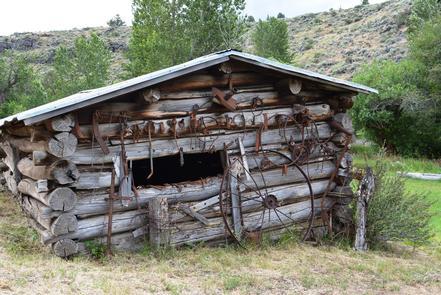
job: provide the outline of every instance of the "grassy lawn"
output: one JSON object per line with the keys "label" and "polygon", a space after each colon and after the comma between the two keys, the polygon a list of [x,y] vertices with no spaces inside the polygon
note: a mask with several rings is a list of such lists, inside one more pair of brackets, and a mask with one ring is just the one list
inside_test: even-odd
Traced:
{"label": "grassy lawn", "polygon": [[97,261],[83,256],[76,257],[71,260],[63,260],[51,255],[39,245],[33,232],[28,229],[17,205],[8,196],[0,195],[0,294],[143,294],[150,293],[173,294],[221,294],[225,293],[244,294],[268,293],[281,294],[305,293],[310,294],[382,294],[389,293],[412,294],[435,294],[441,292],[441,252],[413,251],[406,249],[395,249],[387,252],[371,251],[367,253],[356,253],[349,248],[322,246],[316,247],[291,241],[261,248],[250,249],[246,252],[235,248],[209,248],[201,247],[171,251],[158,255],[146,251],[139,253],[118,253],[110,260]]}
{"label": "grassy lawn", "polygon": [[[38,243],[35,233],[28,228],[17,204],[9,196],[0,193],[0,294],[143,294],[150,293],[173,294],[255,294],[259,293],[290,294],[302,293],[315,294],[441,294],[441,249],[437,246],[414,251],[408,247],[394,246],[389,252],[371,251],[367,253],[357,253],[347,246],[313,246],[292,241],[244,251],[233,247],[221,248],[196,247],[191,249],[171,250],[161,254],[144,251],[137,253],[117,253],[113,258],[97,261],[82,255],[66,261],[53,256]],[[412,180],[407,180],[408,190],[428,192],[427,197],[434,201],[433,210],[441,210],[441,183]],[[434,162],[410,160],[388,157],[387,161],[397,170],[428,171],[441,173],[441,169]],[[433,218],[433,228],[438,231],[437,240],[441,235],[441,217]],[[358,151],[354,163],[360,167],[364,166],[363,154]],[[373,164],[377,156],[371,155],[367,157],[369,164]]]}

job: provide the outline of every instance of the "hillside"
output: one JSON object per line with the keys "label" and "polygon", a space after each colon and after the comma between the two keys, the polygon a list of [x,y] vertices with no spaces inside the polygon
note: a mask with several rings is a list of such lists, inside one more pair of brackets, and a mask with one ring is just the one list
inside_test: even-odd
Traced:
{"label": "hillside", "polygon": [[[295,64],[314,71],[343,78],[351,78],[355,71],[363,64],[376,59],[386,59],[399,60],[407,54],[406,23],[411,9],[410,0],[394,0],[379,4],[363,6],[342,10],[332,10],[315,14],[308,14],[288,19],[291,49],[296,55]],[[75,38],[81,35],[87,35],[94,32],[105,40],[112,51],[113,60],[112,67],[113,79],[117,78],[122,70],[122,65],[125,61],[124,53],[127,49],[131,28],[125,26],[117,28],[100,27],[38,33],[16,33],[9,36],[0,36],[0,52],[11,49],[20,54],[24,54],[39,70],[45,71],[53,59],[56,48],[61,44],[72,45]],[[248,37],[245,46],[246,51],[252,51],[251,42]],[[251,30],[255,26],[251,25]]]}

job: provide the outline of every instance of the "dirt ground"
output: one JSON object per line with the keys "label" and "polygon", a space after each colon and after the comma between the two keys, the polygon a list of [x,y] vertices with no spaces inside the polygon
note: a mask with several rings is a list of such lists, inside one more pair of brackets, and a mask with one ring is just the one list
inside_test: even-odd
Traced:
{"label": "dirt ground", "polygon": [[441,294],[441,251],[435,247],[414,252],[408,249],[397,249],[385,252],[356,253],[347,247],[312,246],[291,241],[244,251],[233,247],[225,248],[206,248],[202,246],[190,249],[170,250],[163,253],[152,253],[146,249],[138,253],[118,253],[111,259],[96,260],[82,256],[66,261],[53,256],[44,248],[38,244],[35,233],[27,228],[26,223],[18,207],[9,197],[0,194],[0,294],[144,294],[148,293],[169,294],[255,294],[259,293],[286,294]]}

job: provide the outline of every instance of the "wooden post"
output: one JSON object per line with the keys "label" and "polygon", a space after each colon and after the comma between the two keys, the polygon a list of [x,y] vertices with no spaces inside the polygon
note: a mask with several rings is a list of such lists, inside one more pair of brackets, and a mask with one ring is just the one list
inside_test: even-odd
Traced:
{"label": "wooden post", "polygon": [[238,184],[238,180],[240,168],[241,168],[237,158],[231,158],[230,161],[232,161],[230,169],[229,181],[230,187],[231,202],[232,210],[231,210],[233,222],[234,232],[237,239],[241,239],[242,225],[240,205],[240,194]]}
{"label": "wooden post", "polygon": [[153,248],[157,249],[164,246],[168,246],[170,241],[169,222],[168,203],[167,198],[163,197],[157,197],[159,198],[154,198],[149,201],[149,232],[150,244]]}
{"label": "wooden post", "polygon": [[357,207],[356,234],[354,248],[357,251],[367,251],[368,247],[366,239],[367,214],[368,204],[375,191],[375,178],[372,169],[369,167],[367,167],[364,175],[360,183],[358,193],[357,191],[358,198],[357,203]]}

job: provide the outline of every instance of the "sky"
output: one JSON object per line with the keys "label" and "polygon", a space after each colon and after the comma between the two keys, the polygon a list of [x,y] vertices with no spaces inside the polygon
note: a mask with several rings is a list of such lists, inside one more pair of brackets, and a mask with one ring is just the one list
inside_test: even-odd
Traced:
{"label": "sky", "polygon": [[[118,13],[126,23],[130,24],[132,19],[131,6],[132,0],[0,0],[0,35],[9,35],[15,32],[39,32],[77,28],[100,26],[106,25],[107,21]],[[307,13],[324,11],[330,9],[349,8],[361,3],[361,0],[246,0],[247,4],[245,12],[248,15],[252,15],[256,18],[266,18],[267,15],[274,16],[279,12],[283,12],[287,18]],[[370,3],[376,3],[383,2],[386,0],[370,0]]]}

